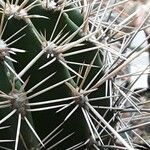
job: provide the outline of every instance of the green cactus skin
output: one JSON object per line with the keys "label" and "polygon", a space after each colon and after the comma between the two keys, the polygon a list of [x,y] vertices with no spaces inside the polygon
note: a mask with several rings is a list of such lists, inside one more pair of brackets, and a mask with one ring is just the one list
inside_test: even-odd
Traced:
{"label": "green cactus skin", "polygon": [[[55,11],[53,10],[45,10],[41,7],[40,2],[37,1],[37,6],[27,13],[30,15],[35,14],[41,16],[41,17],[32,19],[23,17],[19,18],[14,14],[7,14],[4,8],[1,18],[5,17],[3,25],[7,20],[7,24],[2,37],[4,41],[13,35],[18,32],[9,42],[11,43],[16,39],[22,36],[23,37],[10,45],[10,47],[21,49],[25,50],[25,53],[18,53],[15,56],[10,54],[11,58],[15,59],[19,63],[13,63],[10,61],[7,63],[12,66],[13,70],[18,74],[34,59],[42,50],[42,45],[53,33],[54,28],[56,27],[52,40],[62,31],[62,35],[60,35],[59,39],[67,33],[67,35],[61,40],[64,40],[72,34],[78,30],[79,26],[83,23],[81,18],[79,22],[73,22],[73,18],[70,19],[71,13],[75,14],[74,15],[82,18],[82,15],[78,12],[76,15],[75,11],[67,13],[62,13],[57,25],[57,21],[60,15],[60,10]],[[11,124],[10,132],[12,136],[11,138],[12,140],[16,138],[16,130],[18,119],[18,114],[21,114],[21,122],[19,144],[17,144],[18,149],[24,149],[26,145],[29,149],[34,149],[38,148],[39,141],[28,126],[24,118],[27,117],[29,121],[32,125],[39,137],[42,139],[56,128],[64,120],[67,115],[77,104],[74,104],[63,111],[59,113],[56,113],[56,109],[40,111],[40,112],[31,112],[25,111],[33,107],[27,107],[26,105],[30,100],[31,103],[36,102],[43,101],[51,99],[52,100],[73,96],[69,88],[63,82],[59,86],[49,91],[45,92],[39,96],[30,99],[26,98],[25,104],[20,103],[14,104],[11,99],[12,106],[6,110],[0,110],[6,114],[14,109],[18,109],[16,113],[8,119],[8,124]],[[21,76],[23,81],[24,81],[30,76],[29,80],[26,85],[22,92],[26,94],[25,92],[42,80],[51,74],[56,72],[54,76],[49,79],[43,84],[38,88],[34,90],[34,93],[48,87],[65,80],[75,88],[76,88],[76,81],[78,77],[74,77],[74,79],[68,79],[75,75],[74,73],[60,63],[58,58],[55,62],[43,69],[39,70],[39,67],[51,60],[46,58],[46,54],[43,54],[23,76]],[[63,129],[62,133],[58,135],[56,141],[49,142],[46,146],[47,148],[51,146],[68,135],[73,133],[70,138],[69,138],[57,146],[56,145],[56,149],[65,149],[74,145],[80,142],[85,141],[90,137],[88,128],[82,112],[80,107],[84,107],[79,105],[79,107],[69,119],[63,124],[61,128]],[[95,47],[95,50],[71,56],[65,60],[75,62],[89,64],[93,61],[92,60],[97,52],[96,45],[84,40],[78,43],[84,46],[70,46],[73,48],[69,48],[69,52],[73,52],[91,47]],[[11,78],[7,74],[7,70],[9,70],[5,64],[1,60],[1,69],[2,67],[1,76],[1,83],[4,82],[1,86],[0,89],[7,94],[13,96],[14,92],[11,95],[12,86],[10,82],[14,82],[14,88],[19,92],[23,85],[19,79],[14,80],[15,76],[13,72],[9,71]],[[98,54],[93,63],[96,67],[91,67],[91,70],[85,82],[84,87],[85,87],[98,71],[101,66],[100,59]],[[79,30],[74,36],[70,42],[73,42],[82,38]],[[96,94],[98,96],[104,96],[105,86],[103,88],[97,91]],[[37,39],[42,31],[43,35],[46,30],[46,38],[40,41]],[[78,65],[70,65],[72,69],[77,73],[81,67]],[[16,142],[11,142],[13,143],[9,144],[10,148],[16,147]],[[25,5],[29,6],[34,1],[30,1]],[[26,1],[19,1],[18,5],[20,5]],[[0,115],[2,119],[5,115]],[[30,94],[24,96],[30,97]],[[6,148],[8,145],[3,144]],[[6,8],[8,3],[6,2]],[[86,67],[84,67],[84,72]],[[12,121],[14,123],[12,126]],[[24,143],[21,141],[24,140]],[[17,31],[22,30],[19,32]],[[26,110],[24,111],[22,109]]]}
{"label": "green cactus skin", "polygon": [[[103,60],[104,55],[102,46],[98,40],[95,40],[96,35],[101,33],[100,29],[89,31],[87,27],[88,20],[80,8],[76,6],[75,2],[63,0],[64,1],[34,0],[8,0],[4,1],[0,0],[0,6],[1,10],[0,17],[1,19],[0,34],[0,103],[7,101],[6,106],[2,103],[0,111],[0,127],[10,126],[9,128],[3,129],[0,128],[0,149],[30,150],[53,149],[60,150],[71,149],[84,149],[93,150],[109,143],[113,143],[115,139],[107,133],[111,131],[126,149],[132,150],[132,148],[113,128],[116,122],[114,111],[110,109],[102,109],[95,107],[111,107],[110,99],[105,97],[109,97],[111,85],[106,80],[100,84],[101,79],[105,78],[105,66]],[[4,142],[2,138],[9,140]]]}

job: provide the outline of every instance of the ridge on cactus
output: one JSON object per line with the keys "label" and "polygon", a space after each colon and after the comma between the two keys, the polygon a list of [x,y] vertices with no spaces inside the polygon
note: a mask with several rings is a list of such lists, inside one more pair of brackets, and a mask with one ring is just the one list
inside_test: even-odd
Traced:
{"label": "ridge on cactus", "polygon": [[[125,149],[129,150],[150,148],[149,133],[143,135],[143,129],[149,131],[149,119],[145,120],[149,114],[148,106],[144,106],[149,102],[148,97],[149,89],[133,89],[134,85],[137,83],[138,79],[149,71],[149,64],[145,64],[139,71],[131,72],[130,68],[134,65],[133,60],[139,57],[149,49],[149,35],[147,35],[149,14],[145,12],[143,20],[140,25],[135,26],[135,21],[139,14],[137,10],[130,10],[127,8],[128,0],[108,0],[104,1],[96,0],[92,1],[86,0],[81,1],[77,0],[0,0],[0,149],[5,150],[52,150],[96,150]],[[140,31],[144,32],[146,38],[142,40],[143,42],[132,47],[131,44]],[[131,1],[133,5],[137,5],[137,2]],[[142,43],[147,43],[143,48]]]}

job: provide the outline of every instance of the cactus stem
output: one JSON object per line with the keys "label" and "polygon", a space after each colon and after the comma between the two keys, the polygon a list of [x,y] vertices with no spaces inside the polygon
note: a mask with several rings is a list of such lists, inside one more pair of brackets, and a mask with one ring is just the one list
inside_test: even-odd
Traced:
{"label": "cactus stem", "polygon": [[100,72],[101,74],[105,67],[104,65],[97,73],[93,78],[88,84],[85,88],[84,90],[86,91],[92,84],[100,74]]}
{"label": "cactus stem", "polygon": [[[64,51],[60,50],[62,49],[62,45],[61,47],[62,44],[66,43],[66,47],[67,45],[67,44],[79,31],[82,27],[81,25],[80,29],[79,29],[74,33],[69,36],[66,40],[61,43],[60,42],[60,46],[57,46],[56,44],[58,44],[68,33],[66,34],[62,37],[59,39],[59,38],[61,34],[65,27],[60,31],[60,32],[55,38],[52,42],[46,41],[45,43],[46,38],[45,40],[45,37],[40,37],[43,38],[44,38],[44,42],[41,44],[45,47],[45,51],[48,53],[48,57],[49,57],[51,53],[51,56],[55,55],[53,56],[57,57],[58,61],[72,72],[74,73],[81,78],[82,78],[81,75],[80,75],[67,65],[66,60],[65,62],[64,58],[63,58],[59,55]],[[57,59],[55,58],[54,60],[54,58],[49,62],[48,62],[39,68],[40,69],[42,69],[54,62]],[[57,41],[55,45],[55,42],[58,38],[59,40],[60,41]],[[73,45],[73,47],[77,46],[78,45]],[[53,32],[55,30],[54,28]],[[78,44],[80,44],[79,42]],[[64,45],[63,47],[65,47]],[[85,51],[86,53],[86,50]]]}
{"label": "cactus stem", "polygon": [[85,74],[84,72],[84,77],[80,85],[79,84],[79,89],[82,89],[83,86],[89,73],[90,73],[92,66],[99,52],[100,51],[97,51],[90,64],[86,69]]}
{"label": "cactus stem", "polygon": [[26,34],[24,34],[18,38],[15,39],[15,40],[8,44],[8,46],[11,45],[19,40],[24,37],[25,37]]}
{"label": "cactus stem", "polygon": [[[55,25],[53,31],[49,40],[50,41],[52,41],[53,37],[59,23],[61,17],[63,13],[62,10],[59,15]],[[63,9],[64,9],[64,8],[63,7]]]}
{"label": "cactus stem", "polygon": [[[34,57],[35,58],[31,60],[28,64],[18,75],[20,77],[22,77],[26,72],[27,71],[31,68],[38,59],[45,53],[47,53],[47,57],[49,57],[49,55],[55,56],[55,55],[57,56],[58,54],[55,53],[55,50],[57,46],[55,43],[56,39],[57,40],[61,33],[64,29],[65,27],[60,32],[58,35],[52,42],[46,41],[46,38],[41,35],[40,36],[36,29],[35,31],[34,31],[38,39],[41,43],[42,47],[42,51],[38,54],[36,55],[38,56]],[[41,69],[55,61],[55,59],[52,60],[52,61],[47,64],[44,64],[46,65],[40,67],[39,69]],[[33,27],[35,29],[33,25],[31,24],[33,23],[30,23]],[[43,39],[43,42],[40,40]],[[58,58],[60,56],[56,57]]]}
{"label": "cactus stem", "polygon": [[[62,133],[63,129],[62,129],[59,131],[49,139],[47,139],[49,140],[45,142],[44,145],[46,145],[57,136],[61,133]],[[42,147],[39,148],[42,149]]]}
{"label": "cactus stem", "polygon": [[13,68],[12,70],[12,68],[5,60],[4,63],[8,68],[16,77],[16,79],[19,79],[23,84],[24,82],[14,70]]}
{"label": "cactus stem", "polygon": [[72,76],[74,77],[71,77],[67,79],[61,81],[55,84],[40,91],[28,97],[28,99],[30,99],[44,93],[62,84],[74,78],[76,76]]}
{"label": "cactus stem", "polygon": [[[54,73],[52,74],[37,84],[29,90],[27,92],[23,92],[24,88],[28,81],[28,79],[20,89],[18,92],[15,88],[15,87],[14,83],[13,86],[12,90],[9,95],[11,99],[10,100],[12,104],[13,109],[17,110],[19,114],[20,112],[23,118],[24,117],[26,113],[26,111],[39,111],[44,110],[51,109],[64,106],[65,105],[61,105],[49,107],[34,109],[30,109],[25,106],[30,106],[26,103],[28,98],[29,99],[30,99],[43,93],[48,91],[49,90],[50,90],[68,81],[73,78],[75,77],[71,77],[56,84],[54,84],[54,85],[40,91],[28,97],[26,97],[26,94],[29,94],[31,92],[46,81],[56,73]],[[67,100],[69,99],[64,99]],[[60,101],[59,99],[58,101]],[[39,102],[38,104],[40,104]],[[43,104],[42,102],[41,104]],[[56,103],[56,100],[55,101]]]}
{"label": "cactus stem", "polygon": [[[55,133],[64,124],[64,122],[60,123],[55,129],[53,129],[53,131],[48,134],[42,141],[44,143],[44,145],[48,144],[49,141],[51,141],[53,138],[56,137],[62,130],[58,131],[58,133]],[[40,147],[40,143],[37,145],[37,147],[43,148],[42,147]],[[54,134],[54,135],[53,134]],[[53,135],[53,136],[52,135]],[[52,137],[51,136],[52,136]],[[49,139],[50,138],[50,139]]]}
{"label": "cactus stem", "polygon": [[[149,89],[133,90],[137,80],[144,74],[148,75],[149,65],[142,66],[143,69],[134,73],[128,72],[133,60],[150,48],[148,32],[149,28],[148,24],[150,13],[146,12],[145,17],[138,25],[135,25],[134,18],[137,14],[137,8],[134,13],[124,14],[126,8],[119,6],[130,0],[106,0],[41,0],[0,0],[0,73],[0,145],[0,149],[33,149],[40,150],[45,149],[49,150],[54,149],[64,149],[68,150],[83,149],[92,149],[96,150],[101,149],[126,149],[131,150],[150,146],[148,139],[136,130],[141,130],[142,126],[146,131],[150,121],[145,121],[149,116],[150,111],[148,108]],[[146,38],[135,48],[131,47],[134,40],[138,35],[139,31],[145,33]],[[144,0],[136,0],[138,1],[145,6]],[[135,79],[128,79],[135,75],[139,76]],[[10,128],[4,125],[11,124]],[[141,143],[143,144],[140,148]]]}
{"label": "cactus stem", "polygon": [[72,110],[69,114],[68,112],[68,115],[65,117],[64,122],[68,120],[71,116],[79,107],[77,104]]}
{"label": "cactus stem", "polygon": [[60,47],[57,47],[56,50],[60,53],[61,53],[65,52],[79,44],[80,44],[85,41],[89,39],[87,38],[90,38],[98,32],[98,30],[94,31],[93,33],[89,33],[89,34],[77,40],[70,43],[64,45]]}
{"label": "cactus stem", "polygon": [[[15,36],[25,29],[28,25],[26,25],[24,26],[12,35],[8,38],[5,40],[5,44],[6,43],[10,40]],[[2,29],[4,30],[6,28]],[[3,32],[4,32],[5,31],[3,31]]]}
{"label": "cactus stem", "polygon": [[[51,100],[39,102],[29,103],[25,104],[28,106],[35,106],[48,104],[62,102],[64,102],[73,100],[79,97],[80,96],[73,96],[75,97],[70,97],[59,99]],[[8,102],[6,100],[4,104]],[[1,104],[1,103],[0,102],[0,104]],[[3,104],[3,103],[2,102],[2,104]]]}
{"label": "cactus stem", "polygon": [[90,122],[85,109],[83,107],[82,110],[83,114],[88,126],[89,130],[90,131],[92,140],[90,138],[90,141],[92,141],[92,146],[94,142],[95,144],[96,139],[94,133]]}
{"label": "cactus stem", "polygon": [[36,57],[33,57],[35,58],[31,60],[25,68],[21,71],[20,72],[18,75],[20,77],[22,77],[34,64],[45,52],[43,49]]}
{"label": "cactus stem", "polygon": [[74,101],[70,102],[69,104],[67,104],[63,107],[56,111],[56,113],[60,113],[59,112],[64,110],[76,102]]}
{"label": "cactus stem", "polygon": [[15,109],[12,111],[2,119],[0,120],[0,124],[2,124],[4,122],[17,112],[17,110]]}
{"label": "cactus stem", "polygon": [[24,119],[31,130],[34,134],[35,136],[41,144],[44,148],[45,147],[43,143],[38,135],[32,126],[27,118],[28,117],[24,117]]}
{"label": "cactus stem", "polygon": [[48,150],[51,150],[52,149],[62,142],[70,137],[74,134],[74,132],[70,134],[63,138],[59,141],[50,147],[46,149]]}
{"label": "cactus stem", "polygon": [[52,77],[57,73],[55,71],[54,73],[50,75],[35,85],[25,93],[28,94],[35,90],[37,88],[42,84]]}
{"label": "cactus stem", "polygon": [[84,78],[79,74],[66,64],[67,63],[59,59],[59,62],[70,71],[76,75],[81,78]]}
{"label": "cactus stem", "polygon": [[[58,45],[63,45],[63,44],[64,41],[65,43],[65,39],[69,34],[69,32],[67,33],[59,39],[56,43]],[[64,40],[63,41],[63,42],[61,41]],[[61,42],[62,42],[61,44],[60,42]]]}

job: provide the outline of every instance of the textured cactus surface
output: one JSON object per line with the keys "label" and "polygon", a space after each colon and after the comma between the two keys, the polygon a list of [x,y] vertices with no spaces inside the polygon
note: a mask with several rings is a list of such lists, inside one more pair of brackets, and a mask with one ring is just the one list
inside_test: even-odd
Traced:
{"label": "textured cactus surface", "polygon": [[[125,4],[126,1],[109,1],[67,0],[0,0],[0,149],[8,150],[12,149],[17,150],[48,150],[52,149],[61,150],[74,150],[78,149],[82,150],[123,149],[133,150],[139,147],[149,146],[149,141],[133,130],[149,124],[149,122],[143,122],[138,124],[132,124],[131,120],[139,116],[144,112],[148,113],[145,108],[141,111],[143,103],[140,101],[139,94],[132,90],[132,86],[136,81],[130,82],[128,68],[131,61],[142,53],[148,49],[149,45],[139,50],[139,46],[131,51],[130,43],[139,30],[142,30],[142,24],[139,29],[135,30],[129,24],[130,21],[134,20],[133,15],[123,13],[120,6]],[[132,134],[136,135],[134,143],[132,138]],[[148,69],[148,65],[142,72],[142,73]],[[142,139],[139,145],[138,138]],[[141,76],[140,72],[136,80]],[[125,16],[127,20],[123,20]],[[128,33],[124,32],[128,29]],[[135,53],[138,48],[138,53]]]}

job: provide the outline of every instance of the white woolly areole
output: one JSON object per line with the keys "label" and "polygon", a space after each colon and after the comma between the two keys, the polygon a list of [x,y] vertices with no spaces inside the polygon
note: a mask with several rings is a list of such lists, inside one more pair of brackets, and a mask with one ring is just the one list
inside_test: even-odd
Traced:
{"label": "white woolly areole", "polygon": [[46,9],[53,10],[57,8],[57,5],[56,7],[57,3],[53,0],[49,1],[50,0],[43,0],[42,3],[42,7]]}
{"label": "white woolly areole", "polygon": [[10,5],[6,5],[6,10],[5,11],[6,15],[12,16],[18,19],[25,19],[23,18],[27,16],[27,11],[26,13],[25,9],[20,9],[20,6],[16,5],[12,5],[14,4]]}
{"label": "white woolly areole", "polygon": [[2,40],[0,40],[0,50],[5,49],[7,48],[7,44]]}

